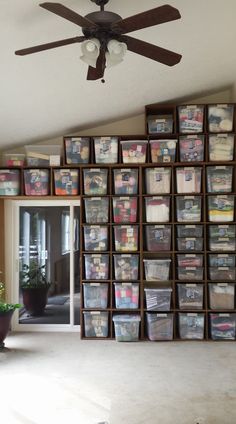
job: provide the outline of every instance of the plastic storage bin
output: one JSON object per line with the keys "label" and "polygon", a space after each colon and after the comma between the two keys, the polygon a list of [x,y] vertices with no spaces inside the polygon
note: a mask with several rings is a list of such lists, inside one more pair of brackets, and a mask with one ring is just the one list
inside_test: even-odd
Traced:
{"label": "plastic storage bin", "polygon": [[177,210],[177,221],[180,222],[200,222],[201,220],[201,208],[202,200],[200,196],[179,196],[176,198]]}
{"label": "plastic storage bin", "polygon": [[177,254],[177,262],[179,267],[202,267],[203,265],[203,255],[201,254]]}
{"label": "plastic storage bin", "polygon": [[234,309],[235,301],[235,284],[233,283],[210,283],[208,284],[209,290],[209,303],[210,309],[218,309],[225,310]]}
{"label": "plastic storage bin", "polygon": [[130,283],[128,282],[124,283],[120,283],[116,282],[114,283],[115,291],[115,305],[117,309],[137,309],[139,306],[139,284],[137,283]]}
{"label": "plastic storage bin", "polygon": [[168,311],[170,310],[171,298],[172,289],[170,288],[145,288],[144,291],[145,289],[146,306],[147,310],[160,311]]}
{"label": "plastic storage bin", "polygon": [[179,139],[180,157],[180,161],[183,162],[195,162],[204,161],[204,136],[195,136],[191,135],[193,136],[181,136]]}
{"label": "plastic storage bin", "polygon": [[85,211],[85,215],[86,223],[90,223],[94,224],[99,223],[106,223],[108,222],[109,212],[109,199],[107,198],[96,197],[92,198],[85,198],[84,201]]}
{"label": "plastic storage bin", "polygon": [[214,340],[235,340],[236,330],[236,315],[233,313],[212,313],[210,314],[210,318],[211,338]]}
{"label": "plastic storage bin", "polygon": [[177,272],[178,270],[178,278],[179,280],[188,281],[202,281],[203,279],[203,268],[201,267],[178,267]]}
{"label": "plastic storage bin", "polygon": [[95,137],[94,140],[95,157],[95,161],[97,164],[106,163],[117,163],[118,161],[118,137]]}
{"label": "plastic storage bin", "polygon": [[108,283],[83,283],[84,305],[85,308],[91,308],[106,309],[108,304]]}
{"label": "plastic storage bin", "polygon": [[171,168],[148,168],[145,170],[146,192],[148,194],[169,194],[171,190]]}
{"label": "plastic storage bin", "polygon": [[178,107],[179,129],[180,133],[198,133],[203,132],[204,112],[204,106],[202,105],[183,105]]}
{"label": "plastic storage bin", "polygon": [[107,254],[86,254],[84,255],[85,267],[85,279],[88,280],[107,280],[109,277],[109,255]]}
{"label": "plastic storage bin", "polygon": [[104,337],[108,337],[108,312],[92,311],[83,311],[85,337],[93,337],[97,338]]}
{"label": "plastic storage bin", "polygon": [[48,169],[42,170],[44,169],[26,169],[28,170],[24,170],[24,175],[25,193],[27,196],[36,195],[42,196],[50,194],[49,193],[49,171]]}
{"label": "plastic storage bin", "polygon": [[232,161],[234,157],[234,135],[228,134],[218,134],[214,135],[209,135],[209,160],[212,161]]}
{"label": "plastic storage bin", "polygon": [[177,193],[197,193],[201,192],[201,178],[202,170],[200,167],[196,168],[191,167],[186,167],[182,168],[178,168],[176,169],[177,181]]}
{"label": "plastic storage bin", "polygon": [[137,197],[115,197],[112,199],[113,209],[113,218],[115,223],[135,223],[137,220],[137,208],[138,206]]}
{"label": "plastic storage bin", "polygon": [[151,134],[164,133],[169,134],[173,132],[173,116],[171,115],[149,115],[147,118],[148,130],[149,134]]}
{"label": "plastic storage bin", "polygon": [[118,255],[114,255],[114,267],[115,279],[118,280],[138,280],[139,272],[139,256],[137,255],[125,254],[116,254]]}
{"label": "plastic storage bin", "polygon": [[177,236],[180,237],[202,237],[203,235],[203,226],[201,225],[177,225]]}
{"label": "plastic storage bin", "polygon": [[61,162],[61,146],[57,145],[27,145],[29,146],[25,146],[27,166],[37,167],[50,166],[60,166]]}
{"label": "plastic storage bin", "polygon": [[138,250],[139,234],[139,227],[136,225],[130,226],[132,225],[119,225],[114,227],[114,228],[115,250],[121,252],[136,251]]}
{"label": "plastic storage bin", "polygon": [[227,225],[210,225],[209,228],[210,237],[222,237],[235,238],[236,236],[236,226],[234,225],[229,225],[225,224]]}
{"label": "plastic storage bin", "polygon": [[145,259],[143,260],[144,264],[144,268],[146,281],[165,281],[169,280],[170,268],[171,259]]}
{"label": "plastic storage bin", "polygon": [[212,251],[232,251],[236,249],[236,241],[234,238],[224,237],[219,238],[213,237],[211,237],[209,241],[209,250]]}
{"label": "plastic storage bin", "polygon": [[55,194],[58,195],[78,195],[79,189],[79,170],[77,169],[55,169],[54,172]]}
{"label": "plastic storage bin", "polygon": [[191,237],[193,238],[177,238],[177,249],[180,251],[202,251],[203,249],[203,238],[197,238]]}
{"label": "plastic storage bin", "polygon": [[91,168],[89,169],[84,169],[83,171],[84,183],[84,194],[87,195],[103,195],[107,194],[107,184],[108,170],[106,169]]}
{"label": "plastic storage bin", "polygon": [[214,222],[230,222],[234,220],[234,196],[230,195],[219,195],[217,196],[208,196],[208,213],[209,221]]}
{"label": "plastic storage bin", "polygon": [[176,148],[177,140],[173,140],[171,139],[169,140],[151,140],[149,141],[151,150],[151,159],[152,163],[162,163],[173,162],[175,161],[176,153]]}
{"label": "plastic storage bin", "polygon": [[204,339],[204,328],[205,318],[204,314],[200,313],[179,313],[178,315],[179,333],[180,339],[196,340],[200,340]]}
{"label": "plastic storage bin", "polygon": [[208,108],[208,120],[209,132],[217,133],[224,132],[229,132],[233,130],[234,107],[234,105],[230,104],[229,104],[217,104],[213,105],[209,105]]}
{"label": "plastic storage bin", "polygon": [[64,138],[65,150],[65,156],[66,164],[78,164],[89,163],[90,155],[90,139],[87,137],[66,137]]}
{"label": "plastic storage bin", "polygon": [[234,267],[230,267],[225,266],[221,267],[210,267],[209,270],[209,276],[210,280],[224,280],[226,281],[231,280],[235,280],[236,272],[235,274],[235,269]]}
{"label": "plastic storage bin", "polygon": [[204,309],[203,308],[203,284],[196,284],[192,283],[186,284],[179,283],[177,284],[178,294],[178,301],[179,309],[184,310]]}
{"label": "plastic storage bin", "polygon": [[168,196],[162,197],[158,197],[154,196],[156,197],[146,197],[145,200],[146,222],[169,222],[170,218],[170,197]]}
{"label": "plastic storage bin", "polygon": [[147,140],[128,140],[126,141],[121,141],[122,155],[123,163],[130,164],[145,163],[146,161],[147,145]]}
{"label": "plastic storage bin", "polygon": [[209,254],[209,263],[210,267],[235,267],[236,265],[236,255],[234,254]]}
{"label": "plastic storage bin", "polygon": [[164,251],[169,251],[171,248],[171,226],[169,225],[146,225],[145,228],[146,243],[146,247],[147,251],[153,252]]}
{"label": "plastic storage bin", "polygon": [[24,166],[25,162],[25,154],[15,153],[6,153],[4,154],[3,155],[3,166],[12,167],[20,167]]}
{"label": "plastic storage bin", "polygon": [[113,318],[114,325],[115,329],[115,333],[116,341],[121,342],[131,342],[138,341],[139,337],[139,328],[141,319],[139,315],[114,315]]}
{"label": "plastic storage bin", "polygon": [[86,251],[104,251],[108,250],[108,227],[106,226],[97,226],[93,225],[87,226],[87,225],[83,227],[84,235],[84,246]]}
{"label": "plastic storage bin", "polygon": [[2,170],[4,169],[0,170],[0,195],[3,196],[16,196],[20,194],[20,171],[18,170]]}
{"label": "plastic storage bin", "polygon": [[207,191],[211,193],[218,192],[232,192],[233,187],[232,183],[233,177],[233,167],[231,166],[211,166],[207,168],[206,172],[207,176]]}
{"label": "plastic storage bin", "polygon": [[147,331],[149,340],[153,341],[162,340],[172,340],[173,338],[173,314],[171,313],[148,313],[147,311],[146,315],[147,319]]}
{"label": "plastic storage bin", "polygon": [[114,178],[114,188],[115,194],[122,195],[128,195],[137,194],[138,192],[138,169],[133,168],[131,169],[115,169],[113,170]]}

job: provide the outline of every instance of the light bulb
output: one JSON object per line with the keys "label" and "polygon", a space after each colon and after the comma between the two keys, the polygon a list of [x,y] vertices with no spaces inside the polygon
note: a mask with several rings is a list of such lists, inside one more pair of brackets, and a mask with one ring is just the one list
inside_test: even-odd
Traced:
{"label": "light bulb", "polygon": [[86,50],[89,52],[94,52],[96,48],[96,45],[92,42],[87,42],[86,46]]}

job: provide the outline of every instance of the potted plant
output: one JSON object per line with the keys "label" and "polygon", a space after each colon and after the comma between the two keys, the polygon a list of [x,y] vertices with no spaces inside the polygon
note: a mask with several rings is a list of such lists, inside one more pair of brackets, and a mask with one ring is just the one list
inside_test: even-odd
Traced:
{"label": "potted plant", "polygon": [[47,303],[48,291],[51,283],[47,281],[45,269],[45,265],[39,266],[34,260],[28,265],[23,263],[22,270],[20,273],[20,282],[22,293],[23,299],[23,303],[27,311],[30,315],[35,316],[39,316],[43,315],[45,307]]}
{"label": "potted plant", "polygon": [[6,303],[5,298],[5,284],[2,282],[0,282],[0,349],[4,348],[5,345],[4,342],[9,330],[12,316],[15,310],[16,309],[21,307],[21,305],[20,304],[16,304]]}

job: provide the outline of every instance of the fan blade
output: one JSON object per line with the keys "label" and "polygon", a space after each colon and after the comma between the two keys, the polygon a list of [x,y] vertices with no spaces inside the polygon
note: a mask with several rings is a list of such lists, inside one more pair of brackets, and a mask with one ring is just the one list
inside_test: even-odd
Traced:
{"label": "fan blade", "polygon": [[117,28],[123,34],[131,32],[152,26],[164,23],[175,20],[181,18],[179,11],[175,8],[169,5],[164,5],[159,7],[158,7],[142,13],[135,15],[114,23],[112,26],[112,29]]}
{"label": "fan blade", "polygon": [[15,51],[15,54],[21,56],[22,56],[38,52],[51,49],[58,47],[75,43],[79,43],[85,40],[85,37],[83,36],[79,37],[75,37],[58,41],[53,42],[36,46]]}
{"label": "fan blade", "polygon": [[176,53],[160,47],[128,36],[123,36],[119,39],[125,43],[126,43],[128,50],[146,57],[166,65],[171,66],[175,65],[181,61],[182,55]]}
{"label": "fan blade", "polygon": [[100,54],[97,60],[96,67],[96,68],[89,66],[87,77],[87,80],[96,80],[101,78],[104,76],[106,59],[105,56],[105,51],[102,49],[101,48]]}
{"label": "fan blade", "polygon": [[75,12],[64,6],[59,3],[55,3],[48,2],[38,5],[41,7],[69,21],[74,23],[79,26],[87,28],[93,28],[97,27],[97,25],[91,21],[86,18],[81,16]]}

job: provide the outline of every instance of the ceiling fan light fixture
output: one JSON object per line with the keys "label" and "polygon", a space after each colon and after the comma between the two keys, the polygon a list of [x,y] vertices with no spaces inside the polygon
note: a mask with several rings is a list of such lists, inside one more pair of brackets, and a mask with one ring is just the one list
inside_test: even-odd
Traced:
{"label": "ceiling fan light fixture", "polygon": [[118,64],[122,62],[126,53],[127,49],[127,45],[114,39],[113,39],[108,42],[107,46],[106,59],[106,67],[109,68]]}
{"label": "ceiling fan light fixture", "polygon": [[79,58],[83,61],[90,66],[96,68],[96,64],[98,57],[100,53],[100,47],[101,45],[99,40],[95,38],[91,38],[93,39],[88,39],[84,41],[81,45],[82,56]]}

